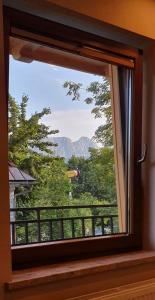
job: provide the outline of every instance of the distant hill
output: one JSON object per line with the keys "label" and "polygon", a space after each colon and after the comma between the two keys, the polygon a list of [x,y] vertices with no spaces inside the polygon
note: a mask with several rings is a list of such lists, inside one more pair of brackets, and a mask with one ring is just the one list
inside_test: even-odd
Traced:
{"label": "distant hill", "polygon": [[52,147],[54,152],[54,156],[58,156],[63,157],[67,160],[69,159],[74,155],[78,157],[82,157],[87,158],[90,156],[89,152],[89,148],[97,148],[97,146],[92,140],[87,137],[80,137],[77,141],[73,142],[70,138],[64,137],[51,137],[53,138],[48,138],[48,141],[50,141],[58,145],[56,147]]}

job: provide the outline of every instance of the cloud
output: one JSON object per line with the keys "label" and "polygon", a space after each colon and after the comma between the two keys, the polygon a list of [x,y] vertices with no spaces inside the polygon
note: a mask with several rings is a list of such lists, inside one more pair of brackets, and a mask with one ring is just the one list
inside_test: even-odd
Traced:
{"label": "cloud", "polygon": [[90,138],[92,138],[96,129],[98,128],[98,126],[103,124],[104,123],[104,119],[95,119],[93,114],[91,114],[91,111],[87,109],[77,109],[79,110],[56,111],[49,115],[44,117],[42,120],[46,125],[50,127],[50,129],[59,129],[59,133],[55,135],[58,136],[65,136],[70,138],[74,141],[78,139],[78,138],[82,136],[86,136]]}

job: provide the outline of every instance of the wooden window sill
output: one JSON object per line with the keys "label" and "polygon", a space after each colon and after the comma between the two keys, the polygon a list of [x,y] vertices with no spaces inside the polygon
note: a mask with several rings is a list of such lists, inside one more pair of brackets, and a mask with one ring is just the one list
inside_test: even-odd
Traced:
{"label": "wooden window sill", "polygon": [[155,251],[137,251],[131,253],[121,254],[113,256],[100,257],[82,260],[68,262],[39,267],[22,270],[14,271],[13,273],[12,280],[6,284],[8,290],[13,290],[18,289],[35,286],[37,285],[50,283],[67,279],[78,278],[76,277],[91,275],[107,271],[116,270],[149,263],[155,262]]}

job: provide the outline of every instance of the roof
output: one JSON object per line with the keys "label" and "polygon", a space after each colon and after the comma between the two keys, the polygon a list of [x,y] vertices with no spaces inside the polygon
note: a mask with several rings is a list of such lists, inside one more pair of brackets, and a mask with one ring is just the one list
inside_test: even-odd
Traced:
{"label": "roof", "polygon": [[26,184],[24,183],[30,184],[35,182],[36,180],[36,179],[32,177],[23,171],[17,168],[13,163],[9,161],[8,166],[9,164],[9,182],[14,182],[21,183]]}

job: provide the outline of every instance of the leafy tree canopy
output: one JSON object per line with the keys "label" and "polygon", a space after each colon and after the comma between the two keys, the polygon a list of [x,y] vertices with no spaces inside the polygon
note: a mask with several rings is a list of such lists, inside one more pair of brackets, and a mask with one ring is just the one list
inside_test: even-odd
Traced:
{"label": "leafy tree canopy", "polygon": [[[103,118],[104,121],[105,119],[105,124],[102,125],[98,127],[96,131],[94,136],[95,140],[105,146],[112,146],[113,144],[112,127],[112,115],[111,102],[110,85],[108,80],[104,77],[102,82],[97,81],[91,82],[89,86],[86,89],[86,93],[87,91],[90,95],[90,96],[83,100],[88,104],[90,104],[94,103],[94,107],[92,110],[93,115],[94,113],[95,118]],[[80,99],[80,92],[82,88],[83,90],[83,86],[81,83],[77,83],[69,81],[66,81],[63,86],[67,91],[67,95],[71,96],[73,101],[77,100],[78,102]]]}
{"label": "leafy tree canopy", "polygon": [[[37,112],[33,113],[29,119],[27,116],[27,110],[28,100],[29,100],[28,96],[24,95],[20,104],[18,104],[14,98],[10,96],[9,97],[8,113],[9,119],[9,159],[14,162],[17,166],[29,171],[30,175],[37,176],[38,170],[42,165],[47,164],[50,159],[50,155],[53,153],[49,147],[54,146],[54,144],[46,140],[47,137],[58,132],[58,130],[50,130],[48,126],[47,126],[41,122],[42,117],[51,113],[51,110],[48,108],[44,108],[41,112]],[[41,154],[42,152],[46,153],[46,156]]]}
{"label": "leafy tree canopy", "polygon": [[115,183],[114,160],[114,153],[112,148],[108,147],[104,147],[99,149],[90,149],[90,159],[79,158],[74,156],[68,161],[69,168],[78,169],[80,170],[80,176],[73,181],[73,197],[78,198],[85,192],[90,193],[94,197],[101,200],[105,201],[108,203],[116,203],[116,187]]}
{"label": "leafy tree canopy", "polygon": [[32,187],[27,194],[22,186],[17,189],[20,195],[17,199],[16,205],[19,207],[28,206],[45,206],[62,205],[66,203],[71,186],[69,179],[66,174],[67,167],[64,162],[63,158],[56,158],[52,156],[51,146],[57,146],[47,140],[48,136],[57,133],[59,130],[49,130],[49,127],[41,122],[42,117],[51,113],[50,108],[45,108],[40,112],[34,113],[29,119],[27,116],[28,96],[23,96],[20,104],[18,104],[14,98],[10,96],[9,99],[9,159],[15,163],[20,168],[26,171],[33,176],[34,176],[37,181]]}

